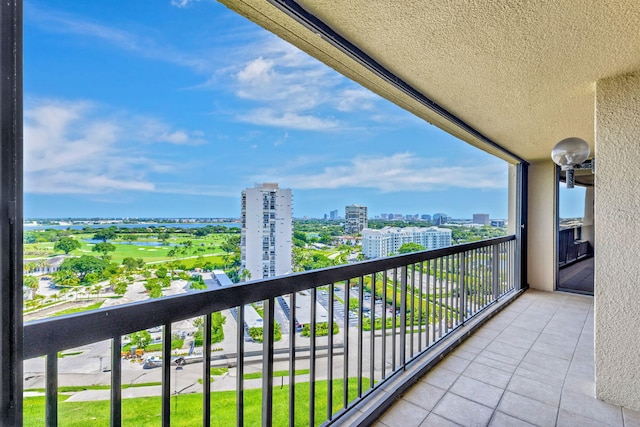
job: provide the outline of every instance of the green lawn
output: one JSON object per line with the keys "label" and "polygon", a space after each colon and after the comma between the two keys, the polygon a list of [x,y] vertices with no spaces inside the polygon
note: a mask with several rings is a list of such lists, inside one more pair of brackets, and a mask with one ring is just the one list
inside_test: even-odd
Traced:
{"label": "green lawn", "polygon": [[[168,240],[166,246],[149,246],[130,244],[123,244],[123,240],[117,239],[108,241],[116,246],[116,251],[111,253],[112,261],[120,263],[125,257],[141,258],[146,262],[150,262],[176,259],[166,255],[175,245],[179,245],[188,240],[192,241],[194,247],[187,253],[177,255],[177,259],[205,254],[221,254],[220,245],[229,234],[212,234],[204,237],[186,236],[182,234],[172,234]],[[53,250],[54,242],[42,242],[24,245],[24,258],[43,257],[53,256],[60,253]],[[79,233],[72,237],[81,242],[82,247],[71,252],[70,255],[79,256],[85,254],[100,256],[100,254],[91,251],[94,244],[83,241],[92,238],[94,234]],[[157,239],[140,234],[136,242],[158,242]],[[222,257],[220,256],[220,264],[222,264]],[[202,251],[198,252],[199,247]]]}
{"label": "green lawn", "polygon": [[[59,395],[59,425],[83,427],[87,425],[98,426],[109,426],[109,401],[65,402],[68,397],[64,395]],[[159,426],[161,421],[161,397],[149,397],[147,398],[123,399],[122,410],[122,425],[149,426]],[[186,394],[171,398],[171,425],[188,427],[201,424],[202,408],[202,394]],[[211,425],[224,427],[236,425],[236,391],[211,393]],[[260,425],[262,410],[262,394],[260,389],[251,389],[244,392],[244,421],[247,426]],[[288,425],[289,386],[275,386],[273,390],[273,426]],[[24,426],[44,426],[45,397],[29,397],[24,399]],[[309,383],[296,383],[295,426],[309,426]],[[327,381],[317,381],[316,386],[315,417],[315,425],[320,425],[327,415]],[[336,379],[333,383],[333,413],[341,409],[343,390],[343,382]],[[349,401],[357,397],[357,379],[349,379]],[[369,379],[363,379],[363,389],[368,388]]]}

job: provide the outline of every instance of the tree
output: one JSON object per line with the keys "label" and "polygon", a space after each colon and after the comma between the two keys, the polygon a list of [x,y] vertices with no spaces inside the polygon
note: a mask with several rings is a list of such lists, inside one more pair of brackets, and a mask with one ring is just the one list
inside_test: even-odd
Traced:
{"label": "tree", "polygon": [[23,285],[26,286],[35,292],[38,290],[39,286],[39,280],[37,277],[33,276],[32,276],[27,275],[23,276]]}
{"label": "tree", "polygon": [[143,267],[144,267],[145,263],[143,259],[139,258],[135,259],[131,257],[127,257],[125,258],[124,258],[122,263],[126,269],[131,270],[139,269]]}
{"label": "tree", "polygon": [[107,262],[93,256],[83,255],[81,257],[75,258],[68,258],[61,264],[59,273],[62,271],[70,271],[74,273],[80,281],[84,280],[86,274],[95,272],[96,273],[101,274],[108,266]]}
{"label": "tree", "polygon": [[167,231],[160,231],[157,236],[158,240],[159,240],[163,243],[165,243],[169,240],[170,236],[170,233]]}
{"label": "tree", "polygon": [[108,254],[110,252],[114,252],[116,249],[115,245],[112,244],[107,242],[102,242],[93,246],[92,251],[95,252],[99,252],[103,254],[103,259],[106,260],[110,258]]}
{"label": "tree", "polygon": [[54,244],[54,250],[58,251],[62,251],[66,254],[68,254],[74,250],[81,248],[81,243],[77,240],[70,237],[63,237]]}
{"label": "tree", "polygon": [[57,272],[53,274],[54,278],[54,283],[61,286],[66,288],[78,286],[79,282],[79,278],[74,272],[69,269],[62,269],[61,265],[61,269]]}
{"label": "tree", "polygon": [[151,335],[148,331],[144,330],[130,334],[130,340],[131,344],[137,346],[137,348],[143,349],[147,347],[152,341]]}
{"label": "tree", "polygon": [[156,270],[156,277],[160,278],[161,279],[167,277],[167,275],[168,271],[166,267],[162,266],[157,269]]}
{"label": "tree", "polygon": [[406,243],[400,246],[401,247],[397,250],[399,254],[403,254],[420,251],[424,251],[426,248],[422,245],[415,243],[411,242],[413,243]]}
{"label": "tree", "polygon": [[114,227],[108,227],[110,228],[106,228],[98,229],[95,233],[93,237],[94,240],[100,240],[103,242],[114,239],[116,236],[116,228]]}

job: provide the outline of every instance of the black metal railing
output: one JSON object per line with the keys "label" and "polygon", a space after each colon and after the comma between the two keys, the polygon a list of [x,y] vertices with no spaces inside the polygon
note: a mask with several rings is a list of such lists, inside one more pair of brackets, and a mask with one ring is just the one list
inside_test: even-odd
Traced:
{"label": "black metal railing", "polygon": [[558,263],[560,267],[570,264],[576,261],[589,256],[592,255],[592,249],[589,242],[585,240],[582,240],[582,227],[578,226],[559,230],[558,237]]}
{"label": "black metal railing", "polygon": [[[65,403],[59,401],[59,353],[106,340],[110,346],[110,387],[108,415],[112,426],[123,424],[123,368],[132,369],[122,358],[123,337],[136,331],[162,326],[162,367],[155,370],[161,381],[159,411],[162,425],[170,425],[171,419],[182,417],[170,403],[173,395],[177,401],[176,358],[169,345],[177,322],[202,316],[205,343],[211,342],[212,315],[235,309],[234,316],[226,316],[226,331],[236,324],[235,337],[227,336],[212,355],[212,346],[203,345],[200,374],[203,380],[197,392],[201,394],[201,420],[191,420],[191,424],[217,425],[222,410],[232,417],[230,423],[240,425],[311,425],[330,424],[348,412],[355,405],[469,319],[514,289],[516,281],[516,241],[514,235],[489,240],[234,285],[213,290],[167,297],[28,323],[24,329],[24,360],[46,356],[46,425],[61,425]],[[252,304],[261,312],[263,342],[259,345],[249,340],[243,306]],[[212,365],[235,370],[235,384],[229,392],[217,391],[225,380],[206,381],[212,376]],[[234,393],[234,407],[219,407],[218,393]],[[250,370],[259,372],[260,380],[249,380],[245,375]],[[277,368],[282,368],[285,376],[274,377]]]}

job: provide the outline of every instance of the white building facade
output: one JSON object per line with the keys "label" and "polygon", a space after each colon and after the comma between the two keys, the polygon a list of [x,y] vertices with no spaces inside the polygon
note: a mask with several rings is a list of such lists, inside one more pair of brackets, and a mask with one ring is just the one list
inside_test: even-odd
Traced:
{"label": "white building facade", "polygon": [[349,205],[345,207],[345,233],[350,234],[354,234],[361,233],[363,229],[367,228],[368,224],[367,207],[365,206],[357,205]]}
{"label": "white building facade", "polygon": [[368,259],[384,257],[393,254],[397,254],[399,249],[403,244],[410,243],[416,243],[422,245],[428,250],[451,246],[451,229],[432,227],[408,227],[404,228],[390,227],[385,227],[379,230],[366,228],[362,232],[362,253]]}
{"label": "white building facade", "polygon": [[277,183],[264,183],[262,184],[255,184],[254,188],[248,188],[242,191],[242,212],[241,251],[241,266],[250,272],[250,279],[256,279],[273,277],[290,273],[292,269],[292,194],[291,189],[280,189]]}

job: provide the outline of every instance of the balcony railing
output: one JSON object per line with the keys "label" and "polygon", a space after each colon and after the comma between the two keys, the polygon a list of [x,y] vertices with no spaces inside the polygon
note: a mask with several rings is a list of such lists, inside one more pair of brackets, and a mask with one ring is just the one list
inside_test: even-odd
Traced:
{"label": "balcony railing", "polygon": [[558,234],[558,263],[560,267],[567,265],[586,257],[592,255],[592,249],[589,242],[585,240],[581,240],[582,234],[582,227],[578,226],[579,227],[568,228],[560,230]]}
{"label": "balcony railing", "polygon": [[[163,425],[170,425],[172,417],[177,418],[176,407],[172,409],[171,398],[177,393],[175,356],[170,345],[174,323],[202,316],[204,324],[204,343],[211,342],[212,313],[233,313],[226,321],[238,324],[232,346],[212,354],[211,346],[204,345],[202,355],[202,379],[211,378],[212,368],[221,362],[236,369],[234,407],[220,408],[210,381],[202,380],[201,420],[190,420],[191,424],[215,425],[219,418],[213,415],[222,411],[235,411],[234,423],[238,425],[314,425],[334,423],[377,388],[404,370],[409,363],[433,348],[445,337],[514,288],[516,273],[516,241],[514,235],[489,240],[245,283],[202,292],[179,295],[28,323],[24,335],[24,360],[46,356],[46,425],[55,426],[63,414],[59,404],[59,352],[107,340],[110,346],[110,424],[117,426],[123,422],[123,364],[130,363],[120,359],[124,335],[162,325],[163,338],[160,400],[158,411]],[[243,306],[256,304],[261,313],[264,339],[260,348],[248,338]],[[243,373],[255,363],[261,364],[261,384],[253,391]],[[285,367],[288,375],[276,381],[274,375],[275,367]],[[275,336],[276,322],[283,336],[279,343]],[[259,399],[247,398],[250,393],[261,393]]]}

